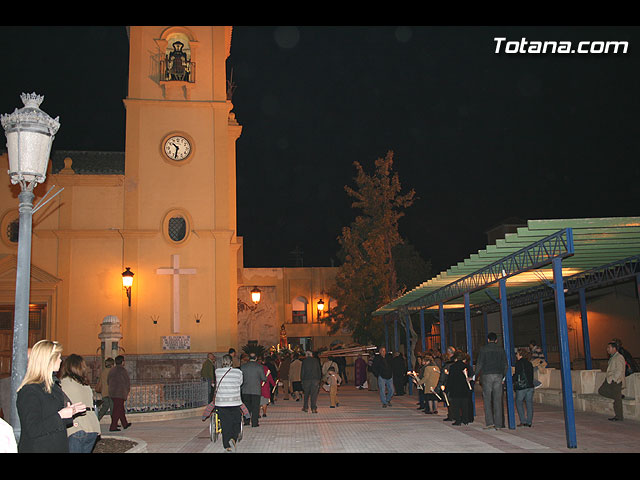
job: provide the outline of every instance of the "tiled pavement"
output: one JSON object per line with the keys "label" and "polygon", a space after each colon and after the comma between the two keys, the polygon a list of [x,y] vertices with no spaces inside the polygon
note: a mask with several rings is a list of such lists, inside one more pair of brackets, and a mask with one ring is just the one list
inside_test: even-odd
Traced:
{"label": "tiled pavement", "polygon": [[[447,412],[442,408],[437,415],[426,415],[417,409],[417,393],[394,397],[392,407],[382,408],[377,393],[345,385],[339,389],[340,407],[330,409],[328,393],[320,392],[318,414],[301,412],[301,402],[279,398],[268,408],[267,417],[260,419],[260,427],[245,427],[242,441],[238,443],[237,453],[511,453],[640,453],[640,421],[609,422],[606,415],[576,412],[577,448],[567,448],[562,408],[535,404],[533,428],[485,430],[481,395],[476,395],[476,420],[468,426],[454,426],[449,422],[443,422]],[[145,422],[131,415],[132,426],[126,431],[108,433],[108,425],[102,424],[103,434],[130,438],[146,443],[146,453],[225,453],[221,439],[214,443],[209,439],[208,422],[203,422],[200,416],[182,419]]]}

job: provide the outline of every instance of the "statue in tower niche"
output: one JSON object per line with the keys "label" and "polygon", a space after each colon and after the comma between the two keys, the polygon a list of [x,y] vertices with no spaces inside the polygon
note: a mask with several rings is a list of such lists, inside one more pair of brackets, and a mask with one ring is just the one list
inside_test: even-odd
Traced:
{"label": "statue in tower niche", "polygon": [[166,72],[166,76],[168,80],[183,81],[189,81],[190,69],[190,63],[185,52],[183,50],[185,44],[179,41],[175,41],[172,45],[173,49],[166,57],[166,63],[167,67]]}

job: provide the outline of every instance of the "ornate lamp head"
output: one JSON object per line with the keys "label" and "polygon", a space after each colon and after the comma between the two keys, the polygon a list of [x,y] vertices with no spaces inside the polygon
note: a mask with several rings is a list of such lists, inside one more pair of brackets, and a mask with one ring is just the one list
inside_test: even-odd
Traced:
{"label": "ornate lamp head", "polygon": [[0,122],[5,130],[9,160],[9,173],[12,184],[20,183],[24,186],[27,182],[32,189],[35,184],[44,182],[52,144],[60,125],[57,117],[53,119],[39,108],[45,97],[34,93],[30,94],[21,93],[21,97],[24,107],[9,114],[3,114],[0,118]]}

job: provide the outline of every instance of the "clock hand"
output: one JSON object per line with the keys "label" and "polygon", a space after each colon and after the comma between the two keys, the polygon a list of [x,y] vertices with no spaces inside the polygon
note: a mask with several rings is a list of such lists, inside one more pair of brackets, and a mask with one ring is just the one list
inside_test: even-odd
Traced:
{"label": "clock hand", "polygon": [[174,146],[176,150],[174,156],[174,158],[177,158],[178,153],[179,149],[179,146],[174,143],[171,144]]}

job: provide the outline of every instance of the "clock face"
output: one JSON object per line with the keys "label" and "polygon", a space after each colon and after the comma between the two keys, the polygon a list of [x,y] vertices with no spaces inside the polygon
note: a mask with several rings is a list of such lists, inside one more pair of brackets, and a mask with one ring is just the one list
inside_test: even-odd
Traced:
{"label": "clock face", "polygon": [[191,151],[191,145],[189,141],[183,136],[178,135],[174,135],[166,139],[164,145],[164,152],[167,157],[173,160],[177,160],[178,161],[186,159],[190,155]]}

